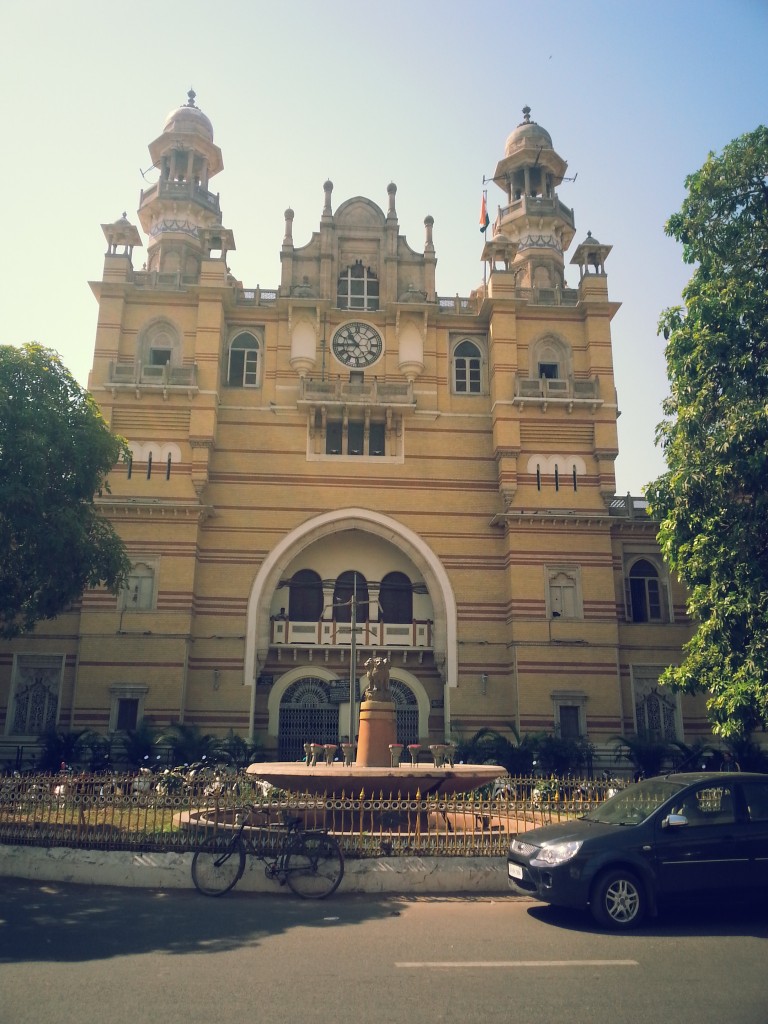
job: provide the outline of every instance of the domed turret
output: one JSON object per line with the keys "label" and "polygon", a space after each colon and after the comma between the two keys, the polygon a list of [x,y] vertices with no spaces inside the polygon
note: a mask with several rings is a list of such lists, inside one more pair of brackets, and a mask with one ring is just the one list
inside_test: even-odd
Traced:
{"label": "domed turret", "polygon": [[195,104],[196,93],[191,88],[188,93],[188,102],[169,113],[165,120],[163,133],[189,133],[198,134],[209,142],[213,142],[213,128],[209,119]]}
{"label": "domed turret", "polygon": [[526,147],[533,147],[537,152],[542,148],[553,149],[552,139],[548,132],[542,127],[530,119],[530,107],[524,106],[523,111],[524,119],[513,131],[508,137],[505,148],[505,157],[510,157],[520,149]]}
{"label": "domed turret", "polygon": [[223,168],[222,152],[213,142],[214,133],[211,121],[195,104],[195,91],[190,89],[187,103],[170,112],[165,121],[163,133],[149,145],[153,165],[161,172],[156,184],[142,192],[138,216],[149,239],[148,270],[166,273],[176,273],[189,280],[197,280],[201,260],[210,258],[212,250],[221,250],[223,260],[227,252],[235,248],[232,234],[222,227],[219,196],[209,191],[209,180]]}
{"label": "domed turret", "polygon": [[530,118],[530,106],[523,109],[523,120],[507,138],[504,157],[497,165],[493,180],[506,194],[507,204],[500,209],[494,227],[493,237],[486,242],[483,258],[493,264],[500,259],[505,268],[515,272],[518,288],[555,288],[564,286],[563,255],[573,239],[575,230],[572,211],[559,201],[555,190],[565,176],[568,164],[555,152],[550,134]]}

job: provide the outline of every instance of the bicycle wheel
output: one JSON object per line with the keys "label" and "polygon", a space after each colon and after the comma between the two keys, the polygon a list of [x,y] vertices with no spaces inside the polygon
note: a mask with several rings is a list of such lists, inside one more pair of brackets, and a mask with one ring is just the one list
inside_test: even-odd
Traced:
{"label": "bicycle wheel", "polygon": [[336,840],[325,834],[300,834],[291,842],[285,855],[283,870],[286,882],[292,891],[303,898],[318,899],[330,895],[338,888],[344,873],[344,861],[342,852]]}
{"label": "bicycle wheel", "polygon": [[244,870],[246,854],[244,846],[239,836],[233,837],[223,833],[209,837],[199,850],[194,853],[191,869],[193,882],[200,893],[210,896],[219,896],[231,890],[240,878]]}

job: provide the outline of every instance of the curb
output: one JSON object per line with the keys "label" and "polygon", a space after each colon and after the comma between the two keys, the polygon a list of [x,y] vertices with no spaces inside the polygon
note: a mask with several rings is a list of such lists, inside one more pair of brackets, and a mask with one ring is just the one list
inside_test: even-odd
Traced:
{"label": "curb", "polygon": [[[50,882],[60,882],[133,888],[194,889],[191,877],[192,853],[137,853],[126,851],[83,850],[61,847],[44,848],[25,846],[0,845],[0,876]],[[373,859],[348,859],[345,863],[345,874],[338,891],[342,894],[371,893],[380,894],[439,894],[443,893],[510,894],[505,857],[381,857]],[[248,858],[244,874],[237,887],[239,891],[277,894],[291,891],[266,878],[262,864],[254,858]]]}

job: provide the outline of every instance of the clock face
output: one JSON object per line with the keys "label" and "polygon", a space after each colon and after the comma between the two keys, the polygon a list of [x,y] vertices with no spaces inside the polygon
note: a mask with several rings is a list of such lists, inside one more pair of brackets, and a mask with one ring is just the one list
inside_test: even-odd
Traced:
{"label": "clock face", "polygon": [[381,355],[383,346],[381,337],[374,329],[364,323],[355,322],[345,324],[337,330],[333,337],[332,348],[335,355],[342,363],[353,368],[367,367],[374,363]]}

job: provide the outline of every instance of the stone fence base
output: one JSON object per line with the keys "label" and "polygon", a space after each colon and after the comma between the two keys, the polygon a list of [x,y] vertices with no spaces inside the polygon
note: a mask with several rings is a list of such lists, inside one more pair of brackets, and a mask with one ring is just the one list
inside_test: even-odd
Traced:
{"label": "stone fence base", "polygon": [[[60,847],[42,848],[27,846],[0,845],[0,877],[13,877],[41,881],[128,887],[168,889],[193,889],[190,870],[192,853],[156,853],[91,851]],[[426,894],[454,893],[509,894],[505,857],[381,857],[376,859],[347,860],[339,893]],[[236,891],[292,894],[288,888],[266,878],[263,864],[250,857]]]}

